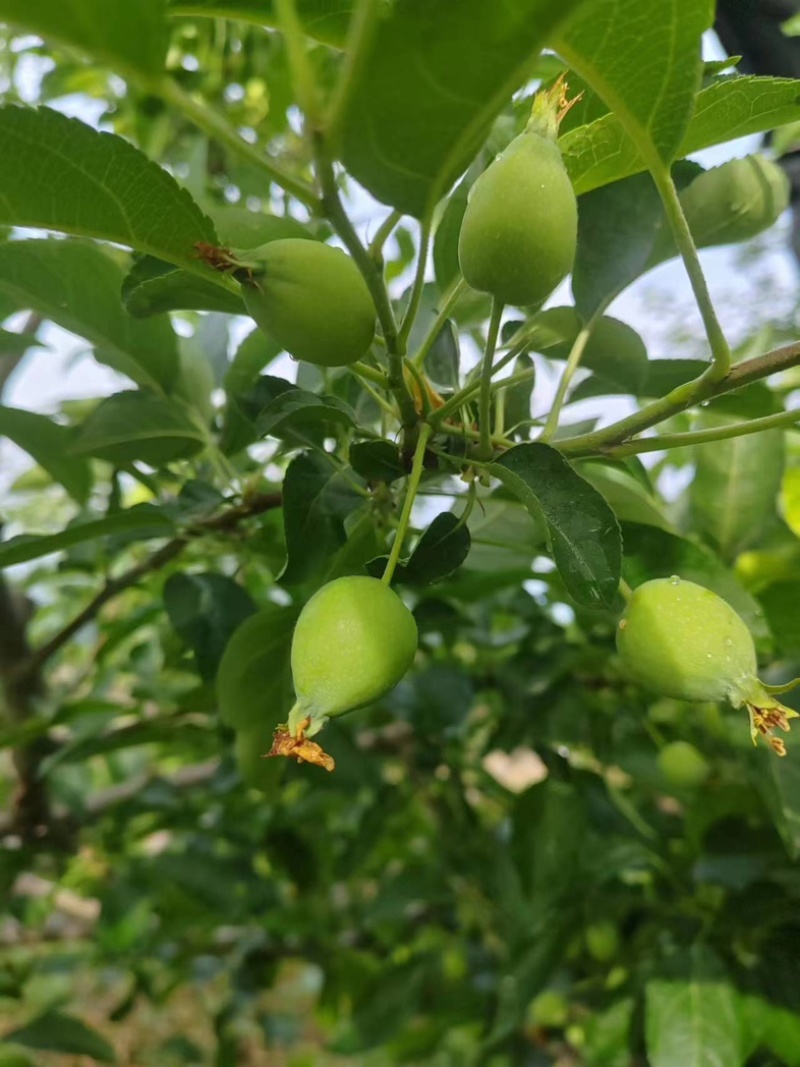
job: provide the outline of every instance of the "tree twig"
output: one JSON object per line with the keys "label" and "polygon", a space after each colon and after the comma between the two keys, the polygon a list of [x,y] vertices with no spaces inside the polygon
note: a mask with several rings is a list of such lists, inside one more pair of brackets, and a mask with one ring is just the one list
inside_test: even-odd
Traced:
{"label": "tree twig", "polygon": [[192,540],[205,534],[229,531],[247,519],[282,505],[281,493],[258,494],[226,511],[198,522],[184,533],[171,540],[142,562],[131,567],[116,578],[110,579],[89,603],[68,623],[48,641],[30,654],[20,665],[13,676],[21,681],[34,674],[81,629],[98,614],[103,606],[122,592],[163,567],[181,554]]}

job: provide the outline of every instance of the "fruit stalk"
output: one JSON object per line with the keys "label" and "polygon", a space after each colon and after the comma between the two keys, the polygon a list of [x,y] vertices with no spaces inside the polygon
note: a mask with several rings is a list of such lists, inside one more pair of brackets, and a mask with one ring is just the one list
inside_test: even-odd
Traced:
{"label": "fruit stalk", "polygon": [[492,454],[491,415],[491,380],[493,372],[493,363],[504,305],[496,296],[493,300],[491,315],[482,362],[480,386],[479,413],[479,427],[480,435],[479,452],[481,460],[488,460]]}
{"label": "fruit stalk", "polygon": [[562,373],[554,400],[543,429],[538,440],[543,443],[548,441],[556,431],[560,415],[569,386],[579,365],[591,335],[593,326],[605,305],[604,305],[579,332],[571,348],[566,365]]}
{"label": "fruit stalk", "polygon": [[424,457],[428,441],[433,430],[428,424],[423,424],[420,429],[415,451],[403,506],[392,548],[381,581],[388,585],[391,581],[400,555],[407,530],[413,505],[418,489],[424,464]]}
{"label": "fruit stalk", "polygon": [[703,377],[712,382],[720,381],[729,374],[731,367],[731,351],[722,330],[712,303],[698,255],[675,185],[668,170],[654,172],[653,177],[663,202],[666,214],[687,272],[704,325],[712,356],[712,364]]}

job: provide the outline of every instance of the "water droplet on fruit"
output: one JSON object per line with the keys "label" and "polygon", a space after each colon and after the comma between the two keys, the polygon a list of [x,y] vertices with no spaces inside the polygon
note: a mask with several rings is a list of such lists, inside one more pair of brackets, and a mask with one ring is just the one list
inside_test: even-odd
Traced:
{"label": "water droplet on fruit", "polygon": [[724,642],[727,647],[731,647],[733,645],[733,641],[731,637],[726,637],[724,641]]}
{"label": "water droplet on fruit", "polygon": [[675,575],[672,575],[669,580],[671,585],[675,586],[679,585],[681,580],[679,576]]}
{"label": "water droplet on fruit", "polygon": [[710,652],[706,654],[706,658],[712,658],[712,652],[711,654]]}

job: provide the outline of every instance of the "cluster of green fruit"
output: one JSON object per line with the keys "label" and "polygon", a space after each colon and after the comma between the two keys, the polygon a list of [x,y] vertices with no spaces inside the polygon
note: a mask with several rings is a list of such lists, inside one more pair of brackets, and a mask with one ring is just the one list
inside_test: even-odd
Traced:
{"label": "cluster of green fruit", "polygon": [[[474,183],[463,218],[458,248],[462,276],[472,288],[489,294],[500,304],[539,308],[571,271],[577,250],[578,204],[558,146],[557,133],[564,106],[563,87],[538,95],[529,125]],[[305,606],[297,622],[291,654],[296,701],[285,726],[276,733],[271,755],[289,755],[333,769],[333,760],[311,739],[330,718],[374,702],[399,682],[414,658],[418,636],[413,615],[385,583],[368,577],[345,577],[322,587]],[[757,679],[754,646],[745,624],[723,600],[697,585],[676,578],[646,583],[634,592],[618,630],[618,648],[627,674],[655,692],[691,701],[727,700],[749,708],[753,738],[764,735],[780,755],[784,743],[771,735],[775,726],[786,731],[792,712],[782,706]],[[278,239],[251,253],[236,271],[247,310],[259,326],[295,358],[326,367],[344,366],[365,357],[374,339],[376,313],[372,297],[359,269],[346,253],[314,240]],[[788,184],[781,168],[757,156],[704,172],[683,191],[682,204],[697,245],[717,244],[749,238],[775,221],[788,202]],[[674,781],[699,785],[708,768],[678,743],[662,752],[662,772]],[[240,758],[244,767],[255,748],[253,739],[242,738]],[[669,255],[669,237],[656,259]]]}

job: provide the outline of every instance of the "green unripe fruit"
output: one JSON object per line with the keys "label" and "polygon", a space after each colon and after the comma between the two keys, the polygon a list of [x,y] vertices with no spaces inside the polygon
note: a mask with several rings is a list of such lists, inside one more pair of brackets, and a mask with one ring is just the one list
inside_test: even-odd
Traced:
{"label": "green unripe fruit", "polygon": [[308,717],[311,721],[304,734],[312,737],[328,717],[336,716],[374,702],[396,685],[411,665],[417,648],[417,628],[413,616],[394,591],[377,578],[350,576],[337,579],[324,586],[310,599],[301,612],[293,636],[291,662],[297,703],[289,718],[289,730],[294,734],[299,723]]}
{"label": "green unripe fruit", "polygon": [[742,693],[756,672],[756,655],[750,632],[733,608],[711,591],[694,583],[674,577],[646,582],[635,590],[617,630],[617,645],[625,669],[632,678],[654,692],[679,699],[695,702],[729,699],[738,704],[742,703]]}
{"label": "green unripe fruit", "polygon": [[546,990],[535,997],[531,1002],[528,1008],[527,1015],[528,1021],[531,1025],[546,1028],[561,1028],[567,1023],[569,1016],[569,1004],[563,995],[554,991]]}
{"label": "green unripe fruit", "polygon": [[706,781],[710,772],[709,764],[695,747],[688,742],[676,741],[665,746],[658,754],[658,765],[664,779],[670,786],[683,789],[695,789]]}
{"label": "green unripe fruit", "polygon": [[760,155],[752,155],[744,158],[731,160],[698,176],[680,195],[681,204],[694,240],[697,247],[722,245],[751,239],[774,224],[789,205],[790,183],[782,167]]}
{"label": "green unripe fruit", "polygon": [[624,669],[629,676],[654,693],[691,702],[728,701],[735,707],[746,705],[750,714],[753,741],[762,733],[779,755],[785,754],[783,742],[770,736],[774,726],[788,732],[788,719],[797,715],[772,697],[756,676],[756,653],[750,632],[740,617],[728,603],[707,588],[674,576],[646,582],[634,590],[617,630],[617,646]]}
{"label": "green unripe fruit", "polygon": [[259,327],[296,359],[327,367],[344,366],[362,358],[372,342],[375,328],[375,308],[364,279],[350,257],[340,250],[313,240],[289,238],[273,241],[247,254],[249,267],[241,272],[243,301],[247,310]]}
{"label": "green unripe fruit", "polygon": [[587,949],[592,958],[600,963],[608,963],[617,955],[619,948],[619,935],[616,927],[611,921],[602,921],[588,926],[585,933]]}
{"label": "green unripe fruit", "polygon": [[554,136],[529,129],[517,137],[477,180],[472,188],[461,227],[458,250],[462,276],[472,288],[490,294],[505,304],[526,305],[542,303],[571,270],[575,256],[577,235],[577,206],[576,197]]}

